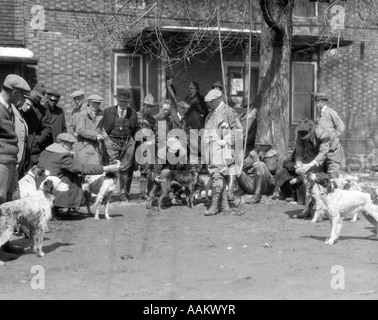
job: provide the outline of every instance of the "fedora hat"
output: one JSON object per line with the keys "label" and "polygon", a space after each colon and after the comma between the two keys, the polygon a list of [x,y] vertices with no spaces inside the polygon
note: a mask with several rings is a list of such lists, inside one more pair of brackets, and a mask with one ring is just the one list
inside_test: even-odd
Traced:
{"label": "fedora hat", "polygon": [[131,92],[129,90],[125,89],[117,89],[117,92],[115,96],[114,97],[118,100],[127,101],[131,101]]}
{"label": "fedora hat", "polygon": [[329,99],[327,95],[324,93],[323,92],[315,94],[314,99],[312,100],[316,101],[325,100],[323,101],[328,101]]}
{"label": "fedora hat", "polygon": [[307,139],[314,133],[315,129],[315,123],[313,120],[307,119],[302,119],[299,124],[298,127],[298,137],[303,140],[305,140]]}
{"label": "fedora hat", "polygon": [[159,103],[156,103],[152,94],[147,94],[142,102],[143,104],[150,105],[156,105]]}

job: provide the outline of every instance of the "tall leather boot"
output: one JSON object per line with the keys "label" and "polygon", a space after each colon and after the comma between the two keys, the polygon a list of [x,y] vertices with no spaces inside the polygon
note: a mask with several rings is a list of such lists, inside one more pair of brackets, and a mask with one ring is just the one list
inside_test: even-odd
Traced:
{"label": "tall leather boot", "polygon": [[235,175],[229,175],[228,178],[228,190],[227,192],[228,200],[233,201],[235,200],[235,196],[234,192],[236,184],[237,178],[237,176]]}
{"label": "tall leather boot", "polygon": [[149,200],[149,196],[146,194],[147,184],[147,177],[145,176],[141,176],[140,181],[140,195],[141,199],[145,200]]}
{"label": "tall leather boot", "polygon": [[224,186],[221,196],[221,214],[226,215],[228,215],[233,214],[233,210],[229,207],[229,201],[228,203],[229,197],[228,198],[229,190],[227,192],[227,188],[225,187]]}
{"label": "tall leather boot", "polygon": [[210,216],[215,215],[219,213],[219,206],[221,198],[221,195],[223,187],[223,180],[219,179],[213,181],[212,194],[212,202],[210,208],[203,214],[206,216]]}
{"label": "tall leather boot", "polygon": [[120,178],[120,187],[121,193],[119,199],[119,201],[124,202],[129,202],[130,199],[129,194],[127,191],[128,178],[128,174],[122,174]]}

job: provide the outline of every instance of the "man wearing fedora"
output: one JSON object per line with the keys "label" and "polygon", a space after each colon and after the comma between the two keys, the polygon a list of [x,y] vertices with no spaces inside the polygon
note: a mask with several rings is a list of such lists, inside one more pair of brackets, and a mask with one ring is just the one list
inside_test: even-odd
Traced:
{"label": "man wearing fedora", "polygon": [[76,128],[78,144],[75,148],[79,161],[83,163],[106,165],[106,150],[104,140],[104,136],[102,128],[100,124],[103,117],[103,112],[100,108],[103,100],[103,98],[96,94],[88,96],[88,107],[84,108],[81,112],[77,114]]}
{"label": "man wearing fedora", "polygon": [[325,93],[317,93],[314,98],[314,100],[317,112],[317,119],[316,123],[324,128],[328,130],[332,133],[338,138],[342,135],[345,129],[345,126],[343,122],[336,111],[331,108],[327,106],[327,102],[329,99]]}
{"label": "man wearing fedora", "polygon": [[121,167],[120,171],[121,175],[121,192],[120,201],[130,201],[130,191],[134,169],[135,151],[135,142],[134,137],[136,133],[137,117],[135,110],[131,108],[132,99],[130,90],[125,89],[118,89],[115,97],[119,103],[115,106],[109,107],[105,109],[101,125],[105,134],[105,141],[110,163],[114,163],[118,159],[121,163]]}
{"label": "man wearing fedora", "polygon": [[[144,200],[149,200],[149,194],[153,186],[153,180],[151,176],[153,169],[153,161],[155,158],[155,146],[156,124],[156,120],[152,115],[155,107],[158,105],[151,94],[147,94],[145,98],[142,102],[142,108],[140,112],[137,112],[137,134],[136,138],[137,142],[136,157],[141,176],[140,179],[140,197]],[[140,163],[139,159],[144,159],[145,163]]]}
{"label": "man wearing fedora", "polygon": [[[314,100],[317,112],[317,119],[316,123],[322,127],[326,129],[335,135],[339,139],[344,132],[345,126],[338,114],[335,110],[327,106],[327,101],[329,100],[328,96],[324,93],[317,93],[314,98]],[[345,168],[345,155],[342,146],[340,145],[341,150],[342,154],[341,168]]]}

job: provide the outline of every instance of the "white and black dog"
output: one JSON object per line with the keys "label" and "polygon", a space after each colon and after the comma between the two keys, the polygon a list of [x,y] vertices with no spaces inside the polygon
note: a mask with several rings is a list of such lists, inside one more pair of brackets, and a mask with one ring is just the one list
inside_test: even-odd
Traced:
{"label": "white and black dog", "polygon": [[373,204],[370,194],[355,190],[348,190],[336,189],[326,173],[312,173],[307,177],[310,181],[322,187],[324,189],[319,194],[320,200],[325,213],[330,219],[332,227],[331,236],[326,242],[326,244],[331,245],[339,238],[341,232],[343,219],[351,215],[355,215],[356,213],[360,213],[376,228],[376,237],[378,240],[378,206]]}
{"label": "white and black dog", "polygon": [[32,194],[36,192],[37,190],[37,181],[40,181],[50,175],[50,172],[40,165],[34,165],[23,178],[19,180],[20,198],[23,198]]}
{"label": "white and black dog", "polygon": [[0,205],[0,247],[8,241],[11,237],[15,228],[19,226],[28,230],[32,243],[33,252],[38,254],[39,257],[43,257],[42,244],[44,234],[47,228],[47,222],[52,218],[51,210],[53,206],[54,197],[53,194],[54,190],[61,191],[68,191],[68,185],[64,183],[57,177],[49,176],[41,183],[40,188],[29,196]]}

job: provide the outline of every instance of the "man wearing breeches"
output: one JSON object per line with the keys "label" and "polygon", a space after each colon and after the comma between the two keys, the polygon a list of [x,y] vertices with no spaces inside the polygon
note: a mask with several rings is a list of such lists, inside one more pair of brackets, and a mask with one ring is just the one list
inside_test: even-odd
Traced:
{"label": "man wearing breeches", "polygon": [[243,130],[237,113],[222,101],[222,92],[214,88],[206,95],[205,100],[211,112],[206,119],[202,143],[202,148],[205,152],[201,159],[208,165],[208,169],[211,175],[212,183],[213,187],[212,192],[212,202],[211,206],[205,213],[206,216],[211,216],[220,213],[227,214],[231,213],[228,200],[225,178],[229,175],[238,175],[241,171],[241,166],[243,154],[242,140],[243,134]]}

